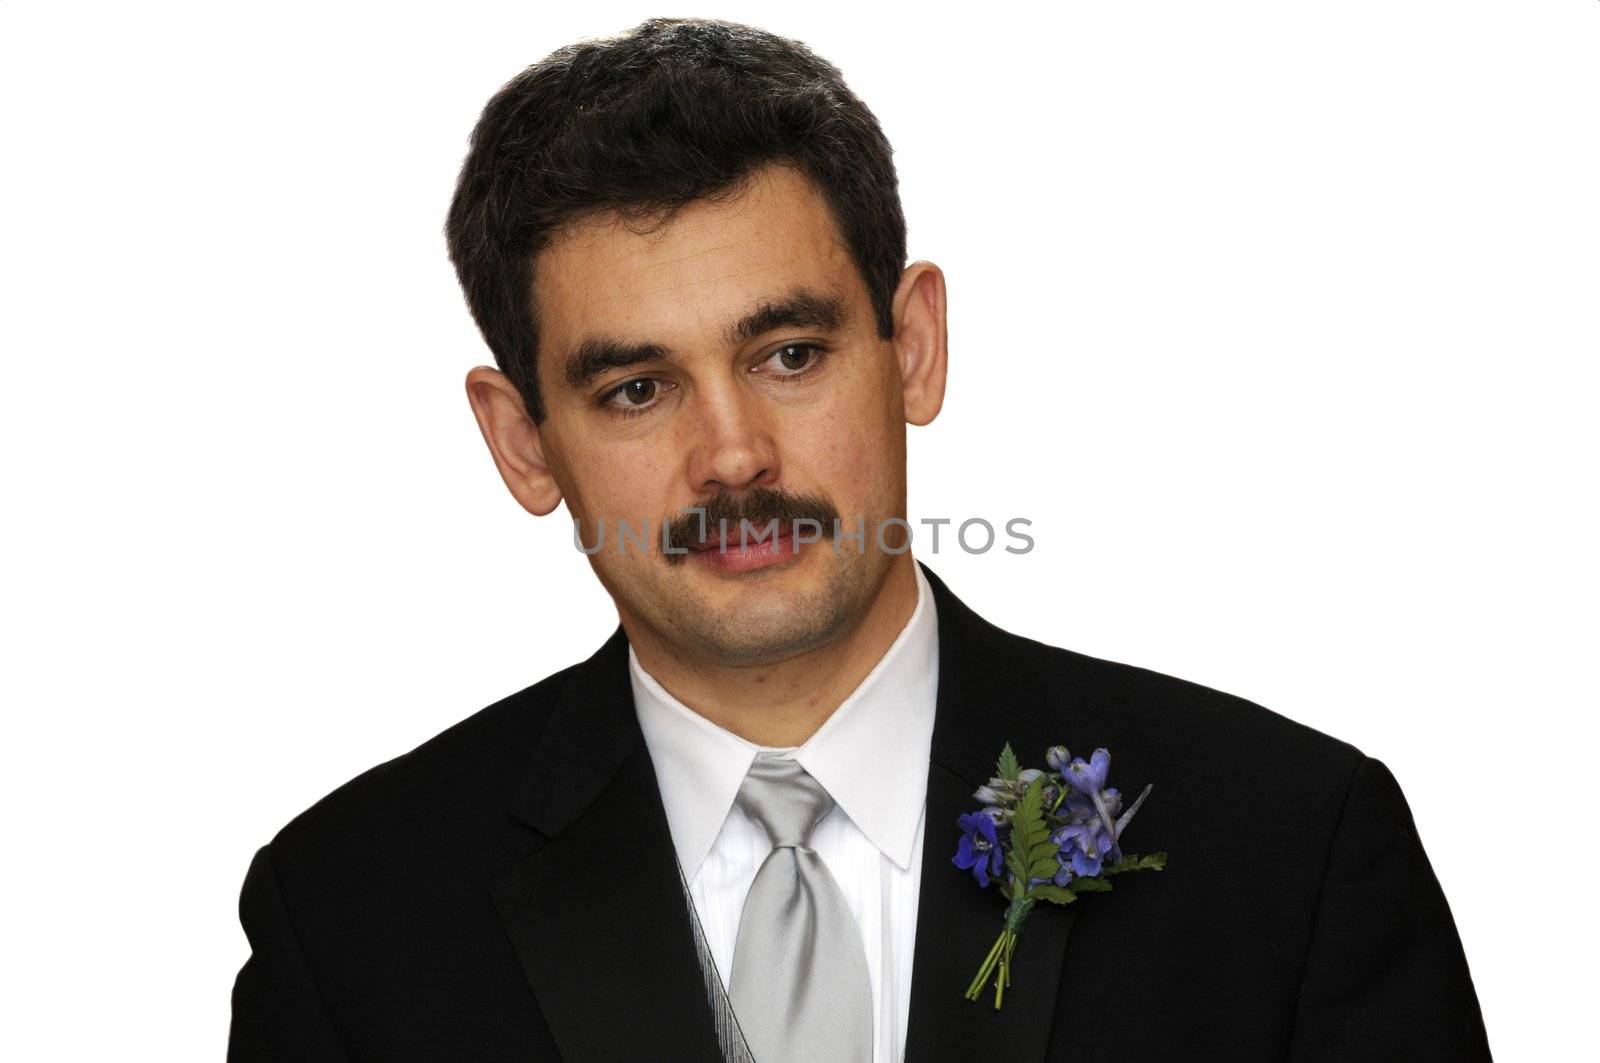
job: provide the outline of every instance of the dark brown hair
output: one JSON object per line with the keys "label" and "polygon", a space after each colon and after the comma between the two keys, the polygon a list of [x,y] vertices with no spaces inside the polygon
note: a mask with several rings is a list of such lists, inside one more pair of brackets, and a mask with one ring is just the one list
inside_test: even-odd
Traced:
{"label": "dark brown hair", "polygon": [[489,101],[474,131],[445,225],[448,247],[469,307],[499,367],[519,391],[535,424],[546,416],[535,373],[539,328],[533,296],[532,258],[566,222],[605,211],[664,223],[691,200],[738,194],[755,168],[774,161],[793,165],[813,183],[828,206],[870,294],[880,337],[893,337],[891,301],[906,259],[906,233],[890,146],[873,114],[846,86],[838,69],[799,42],[721,19],[649,19],[623,35],[565,46],[519,74]]}

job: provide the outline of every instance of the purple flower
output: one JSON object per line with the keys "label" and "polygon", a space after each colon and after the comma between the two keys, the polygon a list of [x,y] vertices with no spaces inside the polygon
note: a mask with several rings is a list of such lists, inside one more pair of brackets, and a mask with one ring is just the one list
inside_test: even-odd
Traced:
{"label": "purple flower", "polygon": [[1063,775],[1065,781],[1091,800],[1102,824],[1114,839],[1117,834],[1117,828],[1110,808],[1103,793],[1110,766],[1110,753],[1103,747],[1095,750],[1087,764],[1080,758],[1075,758]]}
{"label": "purple flower", "polygon": [[[1060,807],[1059,814],[1064,818],[1080,822],[1094,819],[1098,814],[1097,806],[1090,798],[1074,791],[1068,793]],[[1117,816],[1121,808],[1121,793],[1113,786],[1102,791],[1102,800],[1111,816]]]}
{"label": "purple flower", "polygon": [[1003,860],[994,821],[987,813],[981,812],[960,815],[958,824],[963,833],[952,861],[958,868],[970,869],[981,887],[987,887],[990,883],[990,877],[999,875]]}
{"label": "purple flower", "polygon": [[1110,764],[1110,753],[1104,748],[1098,748],[1093,753],[1089,762],[1085,762],[1082,758],[1075,758],[1062,774],[1065,781],[1086,796],[1092,797],[1105,788]]}
{"label": "purple flower", "polygon": [[1060,847],[1057,856],[1059,868],[1055,881],[1060,885],[1066,885],[1061,874],[1071,868],[1065,879],[1069,882],[1072,876],[1091,877],[1099,875],[1105,862],[1115,863],[1121,859],[1121,852],[1115,840],[1101,823],[1092,822],[1083,824],[1069,824],[1052,833],[1051,840]]}
{"label": "purple flower", "polygon": [[1018,786],[1015,780],[1008,780],[993,776],[987,783],[974,792],[974,799],[990,804],[1003,805],[1014,803],[1020,795],[1022,788]]}

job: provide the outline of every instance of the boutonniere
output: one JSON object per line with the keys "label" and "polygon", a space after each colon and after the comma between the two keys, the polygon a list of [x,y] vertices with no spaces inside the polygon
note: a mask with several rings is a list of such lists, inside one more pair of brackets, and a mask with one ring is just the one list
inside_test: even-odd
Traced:
{"label": "boutonniere", "polygon": [[1110,891],[1109,876],[1130,871],[1161,870],[1167,861],[1164,851],[1144,856],[1124,854],[1118,842],[1153,787],[1149,784],[1125,811],[1119,791],[1106,785],[1111,756],[1105,748],[1096,749],[1088,761],[1071,757],[1064,746],[1054,746],[1046,752],[1047,769],[1022,769],[1008,742],[997,760],[997,775],[973,794],[986,807],[958,818],[962,836],[952,863],[971,873],[982,889],[998,882],[1000,894],[1008,900],[1003,929],[964,996],[976,1001],[992,975],[995,983],[995,1009],[999,1009],[1011,978],[1011,959],[1025,923],[1037,902],[1073,903],[1081,893]]}

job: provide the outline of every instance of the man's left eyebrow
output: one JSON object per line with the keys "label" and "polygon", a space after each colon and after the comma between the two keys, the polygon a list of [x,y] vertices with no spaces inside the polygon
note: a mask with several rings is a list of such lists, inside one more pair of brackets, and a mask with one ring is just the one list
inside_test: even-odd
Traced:
{"label": "man's left eyebrow", "polygon": [[764,301],[755,309],[732,324],[723,334],[727,345],[733,347],[774,330],[786,328],[808,328],[831,332],[840,329],[848,319],[845,299],[839,294],[800,288],[778,298]]}

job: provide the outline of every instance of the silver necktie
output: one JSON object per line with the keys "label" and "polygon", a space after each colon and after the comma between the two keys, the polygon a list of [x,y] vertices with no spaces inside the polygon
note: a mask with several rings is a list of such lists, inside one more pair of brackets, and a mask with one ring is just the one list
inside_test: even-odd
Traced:
{"label": "silver necktie", "polygon": [[824,788],[792,758],[759,756],[752,764],[736,800],[741,809],[764,828],[774,846],[758,870],[744,904],[736,940],[729,994],[740,1026],[757,1063],[871,1063],[873,1006],[868,968],[861,937],[841,890],[818,854],[809,845],[812,829],[835,804]]}

